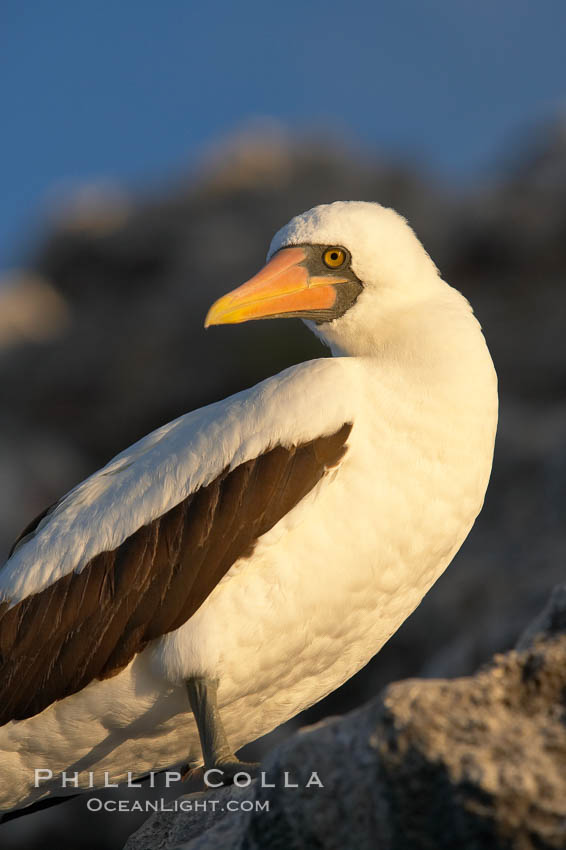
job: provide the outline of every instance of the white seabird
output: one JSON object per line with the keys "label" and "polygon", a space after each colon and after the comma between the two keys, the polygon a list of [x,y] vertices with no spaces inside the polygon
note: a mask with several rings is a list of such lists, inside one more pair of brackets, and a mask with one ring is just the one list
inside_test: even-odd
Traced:
{"label": "white seabird", "polygon": [[[302,317],[334,354],[290,368],[246,391],[178,418],[139,441],[71,491],[24,532],[0,572],[0,810],[17,809],[64,791],[61,775],[75,776],[83,789],[185,763],[223,766],[229,775],[239,766],[233,752],[332,692],[370,660],[413,610],[459,549],[481,508],[490,473],[497,417],[496,375],[478,322],[465,298],[441,279],[435,265],[402,217],[372,202],[340,202],[315,208],[293,219],[274,236],[263,271],[211,307],[208,325],[284,316]],[[51,772],[51,780],[37,784],[35,768]]]}

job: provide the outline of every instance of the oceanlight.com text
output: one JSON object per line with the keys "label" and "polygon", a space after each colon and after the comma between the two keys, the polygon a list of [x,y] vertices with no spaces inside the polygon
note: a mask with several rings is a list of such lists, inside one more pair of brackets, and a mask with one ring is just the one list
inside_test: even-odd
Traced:
{"label": "oceanlight.com text", "polygon": [[114,812],[127,813],[138,812],[143,813],[166,812],[215,812],[220,811],[235,812],[239,811],[248,812],[264,812],[269,811],[270,801],[253,800],[230,800],[224,801],[209,799],[181,799],[170,801],[160,798],[156,800],[137,800],[117,799],[103,800],[95,796],[87,800],[87,807],[90,812]]}

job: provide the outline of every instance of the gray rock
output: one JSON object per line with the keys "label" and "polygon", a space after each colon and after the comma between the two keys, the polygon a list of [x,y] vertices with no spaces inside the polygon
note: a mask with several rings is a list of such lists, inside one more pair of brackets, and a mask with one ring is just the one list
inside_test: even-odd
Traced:
{"label": "gray rock", "polygon": [[[235,842],[244,829],[243,820],[247,819],[247,813],[240,811],[230,811],[229,806],[235,807],[241,805],[242,801],[252,801],[256,794],[255,781],[248,787],[231,786],[217,789],[213,792],[199,792],[183,795],[175,801],[180,811],[176,812],[162,812],[154,814],[127,841],[124,850],[169,850],[173,847],[181,846],[202,835],[222,834],[226,841]],[[232,846],[229,842],[218,846]]]}
{"label": "gray rock", "polygon": [[[379,698],[342,718],[334,718],[297,734],[278,747],[265,761],[263,776],[248,788],[223,788],[180,799],[209,804],[208,811],[155,815],[127,842],[125,850],[225,850],[349,848],[464,850],[566,848],[566,585],[557,587],[547,608],[521,639],[520,648],[497,656],[474,676],[450,680],[408,680],[389,686]],[[243,805],[248,811],[226,811],[228,800],[236,808]]]}

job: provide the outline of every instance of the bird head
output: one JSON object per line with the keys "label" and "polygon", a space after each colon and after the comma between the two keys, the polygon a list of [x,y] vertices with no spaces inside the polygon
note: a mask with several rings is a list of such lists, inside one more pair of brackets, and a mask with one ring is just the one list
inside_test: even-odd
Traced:
{"label": "bird head", "polygon": [[291,317],[301,318],[328,344],[337,349],[352,347],[350,343],[361,332],[372,336],[378,325],[390,322],[392,314],[413,306],[443,285],[434,264],[405,220],[394,211],[376,203],[349,201],[318,206],[295,217],[276,233],[269,248],[266,265],[246,283],[217,300],[207,314],[205,325],[236,323],[257,319]]}

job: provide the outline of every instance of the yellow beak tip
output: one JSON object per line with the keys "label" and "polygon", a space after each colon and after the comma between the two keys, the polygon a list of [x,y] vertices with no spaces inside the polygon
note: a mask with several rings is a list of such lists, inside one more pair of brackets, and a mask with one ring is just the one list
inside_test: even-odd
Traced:
{"label": "yellow beak tip", "polygon": [[213,305],[208,311],[204,320],[204,327],[205,329],[213,325],[221,323],[221,317],[219,322],[219,316],[217,315],[218,311],[214,309],[216,305]]}

